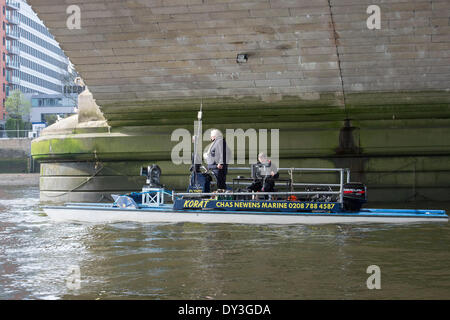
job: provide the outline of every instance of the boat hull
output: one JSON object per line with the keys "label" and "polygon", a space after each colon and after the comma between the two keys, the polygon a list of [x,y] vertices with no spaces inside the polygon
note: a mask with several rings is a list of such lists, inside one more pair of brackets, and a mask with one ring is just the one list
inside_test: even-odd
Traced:
{"label": "boat hull", "polygon": [[301,212],[289,213],[283,212],[245,211],[189,210],[181,211],[173,210],[171,206],[166,206],[155,208],[128,209],[96,205],[98,206],[70,206],[56,207],[48,206],[42,208],[53,221],[73,221],[97,223],[107,223],[128,221],[146,223],[178,223],[182,222],[205,223],[226,223],[249,224],[324,224],[357,223],[404,223],[427,222],[448,222],[448,217],[443,210],[410,210],[380,209],[367,209],[357,212],[347,213]]}

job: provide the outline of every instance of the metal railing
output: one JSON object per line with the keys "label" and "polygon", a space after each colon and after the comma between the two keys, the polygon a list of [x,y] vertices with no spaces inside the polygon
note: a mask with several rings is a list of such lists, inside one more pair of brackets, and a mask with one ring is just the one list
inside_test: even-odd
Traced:
{"label": "metal railing", "polygon": [[18,10],[20,9],[20,3],[17,1],[10,0],[6,0],[6,5],[9,9]]}
{"label": "metal railing", "polygon": [[7,14],[6,17],[8,23],[11,24],[16,24],[14,25],[20,24],[20,20],[18,16],[13,15],[9,14]]}
{"label": "metal railing", "polygon": [[20,50],[18,46],[14,45],[9,45],[8,43],[6,49],[7,47],[8,54],[9,54],[19,55],[20,54]]}
{"label": "metal railing", "polygon": [[20,34],[19,30],[11,28],[10,29],[8,24],[8,27],[6,29],[6,34],[7,38],[11,39],[16,40],[20,39]]}
{"label": "metal railing", "polygon": [[20,85],[20,78],[16,76],[7,76],[6,79],[9,83],[17,85]]}
{"label": "metal railing", "polygon": [[[294,172],[334,172],[339,174],[339,184],[333,183],[328,184],[320,183],[291,183],[292,186],[317,186],[335,188],[339,187],[339,191],[297,191],[275,192],[256,192],[258,193],[250,192],[215,192],[204,193],[172,192],[172,201],[177,196],[196,196],[238,196],[271,195],[318,195],[316,194],[325,195],[339,195],[339,203],[343,204],[344,184],[345,180],[348,184],[350,181],[350,169],[346,168],[279,168],[277,172],[286,171],[291,174]],[[251,170],[249,167],[229,167],[228,170],[236,171]]]}
{"label": "metal railing", "polygon": [[25,130],[0,130],[0,139],[4,139],[25,138],[35,138],[39,137],[40,133],[40,131]]}
{"label": "metal railing", "polygon": [[6,67],[12,69],[19,69],[20,67],[20,65],[18,61],[9,59],[6,62]]}

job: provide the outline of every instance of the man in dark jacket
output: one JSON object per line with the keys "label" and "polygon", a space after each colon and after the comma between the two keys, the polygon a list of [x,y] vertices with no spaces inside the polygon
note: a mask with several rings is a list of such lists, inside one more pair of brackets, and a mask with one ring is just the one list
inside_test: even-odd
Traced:
{"label": "man in dark jacket", "polygon": [[208,150],[204,155],[204,157],[208,166],[208,169],[211,169],[215,176],[217,181],[217,189],[226,190],[226,179],[228,164],[231,154],[231,152],[224,139],[221,132],[214,128],[211,132],[211,140],[212,142]]}

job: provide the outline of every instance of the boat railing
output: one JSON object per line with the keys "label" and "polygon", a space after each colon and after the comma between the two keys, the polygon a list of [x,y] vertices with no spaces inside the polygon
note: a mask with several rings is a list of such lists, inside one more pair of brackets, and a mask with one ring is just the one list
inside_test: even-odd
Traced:
{"label": "boat railing", "polygon": [[[197,193],[179,192],[172,192],[172,199],[174,199],[178,196],[184,197],[185,196],[193,197],[210,196],[235,196],[276,195],[339,195],[339,203],[343,204],[344,185],[345,181],[348,183],[350,182],[350,169],[346,168],[279,168],[278,171],[281,172],[285,171],[289,173],[291,177],[294,172],[334,172],[339,174],[339,183],[291,183],[291,186],[300,186],[305,187],[309,186],[324,187],[329,187],[330,191],[324,191],[320,190],[314,191],[296,191],[274,192],[221,192]],[[251,171],[251,167],[229,167],[228,170],[233,171]],[[331,188],[339,188],[339,191],[332,191]]]}
{"label": "boat railing", "polygon": [[290,192],[285,192],[215,192],[203,193],[197,192],[193,193],[181,192],[172,192],[172,197],[181,196],[234,196],[257,195],[314,195],[319,193],[322,194],[340,194],[340,191],[306,191]]}

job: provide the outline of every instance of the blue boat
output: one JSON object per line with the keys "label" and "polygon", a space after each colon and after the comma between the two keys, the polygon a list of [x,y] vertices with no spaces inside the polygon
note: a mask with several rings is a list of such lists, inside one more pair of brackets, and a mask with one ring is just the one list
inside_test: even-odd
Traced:
{"label": "blue boat", "polygon": [[[254,164],[249,168],[229,168],[230,171],[237,170],[250,171],[250,177],[246,178],[241,176],[234,178],[230,190],[220,190],[210,192],[214,175],[203,167],[197,156],[199,151],[198,142],[201,132],[202,107],[199,108],[197,133],[194,137],[194,152],[189,185],[186,192],[169,191],[160,184],[161,169],[156,165],[141,168],[140,176],[146,176],[146,184],[141,191],[125,195],[112,195],[115,201],[109,204],[89,203],[69,203],[62,206],[44,206],[43,210],[51,218],[58,221],[115,222],[120,221],[132,221],[148,223],[176,223],[181,222],[214,223],[269,224],[309,224],[332,223],[401,223],[431,221],[448,222],[448,217],[444,210],[372,209],[362,209],[363,205],[367,202],[367,190],[364,184],[350,181],[350,169],[336,168],[279,168],[278,172],[286,172],[288,178],[283,180],[287,191],[265,192],[252,192],[239,188],[243,185],[266,179],[262,164]],[[297,172],[337,174],[339,183],[295,183],[293,176]],[[279,179],[279,185],[284,183]]]}
{"label": "blue boat", "polygon": [[[191,176],[191,182],[187,192],[169,191],[159,183],[160,170],[157,165],[141,169],[141,174],[147,176],[147,183],[140,192],[136,192],[125,195],[113,195],[115,201],[111,203],[68,203],[62,206],[42,206],[48,216],[56,221],[78,221],[100,223],[131,221],[146,223],[178,223],[182,222],[205,223],[271,224],[390,223],[439,222],[449,222],[445,210],[385,209],[367,209],[362,207],[367,201],[367,189],[363,184],[350,182],[350,169],[301,168],[279,168],[280,171],[287,171],[291,178],[294,171],[309,172],[335,172],[340,176],[339,183],[294,183],[291,179],[287,179],[287,191],[267,192],[249,192],[234,188],[234,182],[241,182],[246,178],[233,179],[233,189],[222,192],[208,192],[210,179],[203,179],[211,173],[191,173],[202,175],[198,177]],[[252,173],[256,168],[250,168]]]}

